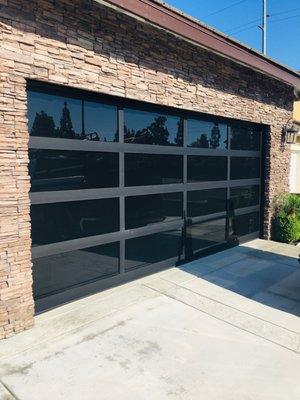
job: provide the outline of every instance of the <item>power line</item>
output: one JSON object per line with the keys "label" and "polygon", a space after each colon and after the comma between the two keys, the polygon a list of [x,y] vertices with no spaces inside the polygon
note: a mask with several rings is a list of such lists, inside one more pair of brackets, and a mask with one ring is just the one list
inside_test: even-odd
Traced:
{"label": "power line", "polygon": [[[227,32],[231,34],[231,35],[235,35],[237,34],[253,28],[257,28],[258,26],[255,24],[253,24],[249,26],[250,22],[249,23],[241,25],[239,26],[242,28],[237,30],[233,29],[230,31]],[[272,19],[268,21],[268,24],[272,24],[274,23],[283,21],[291,19],[298,17],[300,17],[300,13],[296,15],[290,16],[283,18],[272,20]],[[260,21],[260,19],[256,20],[251,21],[253,22]],[[279,13],[276,14],[279,15]],[[272,17],[272,16],[273,15],[269,16]],[[244,25],[244,29],[243,27]]]}
{"label": "power line", "polygon": [[[231,34],[235,34],[258,26],[256,24],[249,26],[248,25],[255,23],[253,22],[258,22],[262,19],[258,18],[257,19],[249,21],[248,23],[238,25],[225,32],[226,33]],[[300,7],[299,7],[297,8],[296,8],[279,12],[270,14],[267,15],[268,18],[272,18],[273,16],[277,16],[300,10]],[[267,22],[269,23],[279,21],[277,19],[273,21],[272,19]],[[288,18],[294,18],[294,16],[289,16],[291,17],[285,17]]]}
{"label": "power line", "polygon": [[283,14],[285,14],[295,11],[299,11],[300,9],[300,7],[296,8],[280,12],[272,14],[271,13],[271,17]]}
{"label": "power line", "polygon": [[248,27],[238,30],[235,32],[231,33],[231,35],[235,35],[239,33],[243,32],[250,29],[257,28],[258,28],[258,25],[254,24],[256,25],[252,25]]}
{"label": "power line", "polygon": [[211,13],[204,16],[201,18],[206,18],[219,13],[236,6],[246,1],[249,1],[247,0],[241,0],[239,1],[234,3],[228,6]]}
{"label": "power line", "polygon": [[231,32],[236,30],[240,28],[242,28],[254,23],[255,22],[260,22],[261,20],[261,18],[257,18],[257,19],[249,21],[248,23],[238,25],[232,28],[228,31],[225,32],[227,33],[231,33]]}
{"label": "power line", "polygon": [[273,20],[272,20],[268,23],[273,23],[280,22],[286,20],[292,19],[293,18],[300,17],[300,14],[296,14],[298,15],[295,15],[279,19]]}

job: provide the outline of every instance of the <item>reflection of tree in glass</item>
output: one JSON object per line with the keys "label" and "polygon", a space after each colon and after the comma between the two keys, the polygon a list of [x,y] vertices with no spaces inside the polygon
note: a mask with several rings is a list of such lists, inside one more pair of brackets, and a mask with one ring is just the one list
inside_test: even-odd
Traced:
{"label": "reflection of tree in glass", "polygon": [[[118,142],[119,140],[119,134],[118,129],[117,129],[114,135],[113,143],[114,142]],[[125,134],[125,126],[124,128],[124,136]]]}
{"label": "reflection of tree in glass", "polygon": [[124,130],[124,138],[125,142],[132,142],[142,144],[146,144],[165,145],[169,144],[168,137],[169,139],[169,131],[165,125],[167,120],[167,118],[163,116],[159,116],[147,127],[139,130],[135,132],[133,129],[128,129],[125,125]]}
{"label": "reflection of tree in glass", "polygon": [[191,144],[192,147],[209,148],[209,142],[206,134],[201,134],[200,138],[199,138]]}
{"label": "reflection of tree in glass", "polygon": [[231,147],[234,149],[253,149],[258,148],[259,144],[260,143],[257,143],[259,139],[259,135],[258,135],[256,130],[252,127],[236,125],[237,126],[231,126]]}
{"label": "reflection of tree in glass", "polygon": [[259,148],[259,144],[260,136],[258,131],[253,127],[252,127],[250,128],[249,129],[250,143],[250,147],[254,149],[258,149]]}
{"label": "reflection of tree in glass", "polygon": [[214,123],[214,125],[211,131],[211,137],[209,142],[210,144],[210,148],[216,149],[217,148],[220,146],[220,140],[221,136],[220,131],[218,124],[219,123]]}
{"label": "reflection of tree in glass", "polygon": [[228,213],[229,225],[229,237],[228,239],[230,243],[236,243],[238,242],[237,229],[236,225],[235,206],[234,202],[231,198],[229,201],[229,209]]}
{"label": "reflection of tree in glass", "polygon": [[60,137],[71,138],[75,138],[75,133],[73,129],[73,126],[71,118],[70,110],[69,110],[66,101],[62,110],[62,113],[60,121],[60,127],[58,130],[58,134]]}
{"label": "reflection of tree in glass", "polygon": [[34,121],[32,126],[31,133],[32,136],[58,137],[69,138],[75,138],[76,135],[73,129],[73,123],[72,125],[71,115],[66,102],[65,101],[60,120],[60,127],[58,128],[55,127],[55,123],[53,117],[48,115],[42,110],[36,113]]}
{"label": "reflection of tree in glass", "polygon": [[[176,145],[181,146],[183,145],[183,125],[184,121],[183,118],[180,118],[177,124],[178,128],[177,129],[177,133],[175,138],[174,141]],[[170,142],[169,144],[171,144]]]}
{"label": "reflection of tree in glass", "polygon": [[32,127],[31,132],[30,132],[32,136],[41,136],[52,137],[56,136],[55,124],[52,116],[48,116],[43,110],[39,113],[37,111]]}

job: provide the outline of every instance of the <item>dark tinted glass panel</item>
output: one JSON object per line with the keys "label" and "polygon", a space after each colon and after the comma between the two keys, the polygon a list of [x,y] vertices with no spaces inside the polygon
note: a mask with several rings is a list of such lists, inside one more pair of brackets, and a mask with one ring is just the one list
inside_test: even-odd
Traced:
{"label": "dark tinted glass panel", "polygon": [[114,142],[118,141],[117,116],[117,107],[109,105],[105,105],[100,103],[84,101],[84,125],[85,135],[87,139],[92,140],[106,142]]}
{"label": "dark tinted glass panel", "polygon": [[187,123],[187,145],[191,147],[207,148],[216,149],[227,149],[227,125],[221,123],[215,122],[204,121],[193,119],[189,119]]}
{"label": "dark tinted glass panel", "polygon": [[57,137],[60,138],[83,139],[85,138],[82,131],[82,101],[78,99],[28,91],[28,117],[29,131],[31,136]]}
{"label": "dark tinted glass panel", "polygon": [[186,250],[187,258],[192,257],[194,253],[202,249],[221,243],[225,241],[225,236],[226,218],[221,218],[223,219],[219,219],[198,223],[191,225],[188,220],[187,232],[186,245]]}
{"label": "dark tinted glass panel", "polygon": [[252,186],[234,187],[230,189],[230,193],[231,207],[235,209],[240,208],[254,206],[259,204],[259,187],[258,185],[254,185]]}
{"label": "dark tinted glass panel", "polygon": [[260,151],[261,128],[255,126],[239,124],[237,123],[230,126],[231,136],[231,149],[236,150]]}
{"label": "dark tinted glass panel", "polygon": [[227,157],[199,156],[188,156],[188,169],[187,173],[189,182],[198,181],[219,181],[227,179]]}
{"label": "dark tinted glass panel", "polygon": [[175,116],[149,112],[132,109],[124,109],[124,139],[125,143],[153,144],[154,145],[173,145],[182,146],[183,134],[183,119]]}
{"label": "dark tinted glass panel", "polygon": [[183,197],[182,193],[169,193],[165,194],[126,197],[125,202],[125,220],[126,229],[136,228],[156,223],[167,222],[182,218]]}
{"label": "dark tinted glass panel", "polygon": [[246,179],[259,178],[260,176],[260,159],[258,158],[246,157],[231,157],[231,179]]}
{"label": "dark tinted glass panel", "polygon": [[223,189],[214,189],[188,192],[187,197],[187,211],[188,217],[195,217],[215,213],[222,212],[226,210],[226,204],[227,190],[222,188]]}
{"label": "dark tinted glass panel", "polygon": [[128,186],[155,185],[164,184],[181,183],[183,176],[183,160],[182,156],[172,155],[141,154],[134,154],[130,153],[125,155],[125,185]]}
{"label": "dark tinted glass panel", "polygon": [[102,234],[119,230],[119,200],[116,198],[112,199],[92,200],[32,205],[31,210],[32,240],[34,245],[39,245],[63,241],[83,237]]}
{"label": "dark tinted glass panel", "polygon": [[60,254],[40,258],[33,261],[33,289],[35,298],[49,294],[53,292],[64,290],[76,285],[86,283],[110,276],[118,274],[119,270],[119,243],[111,243],[94,247],[86,248]]}
{"label": "dark tinted glass panel", "polygon": [[30,161],[29,168],[31,179],[31,191],[53,191],[58,190],[81,189],[110,187],[119,186],[119,153],[68,151],[58,150],[43,150],[31,149],[29,152]]}
{"label": "dark tinted glass panel", "polygon": [[259,212],[252,212],[252,213],[240,215],[237,216],[231,215],[230,220],[230,233],[231,237],[238,237],[259,231]]}
{"label": "dark tinted glass panel", "polygon": [[125,241],[125,267],[126,271],[137,268],[145,267],[145,266],[175,257],[178,257],[181,250],[181,230],[175,230],[171,231],[163,232],[127,240]]}

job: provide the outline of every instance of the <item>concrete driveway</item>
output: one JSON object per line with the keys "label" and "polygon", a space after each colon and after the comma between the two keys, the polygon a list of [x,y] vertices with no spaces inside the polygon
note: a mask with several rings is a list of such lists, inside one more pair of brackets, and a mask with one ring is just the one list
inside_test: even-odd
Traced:
{"label": "concrete driveway", "polygon": [[181,399],[188,400],[300,400],[300,265],[297,260],[299,248],[260,240],[255,240],[245,245],[192,262],[86,298],[45,313],[36,317],[36,327],[0,343],[0,372],[1,380],[0,399],[39,400],[114,400],[118,399],[143,400]]}

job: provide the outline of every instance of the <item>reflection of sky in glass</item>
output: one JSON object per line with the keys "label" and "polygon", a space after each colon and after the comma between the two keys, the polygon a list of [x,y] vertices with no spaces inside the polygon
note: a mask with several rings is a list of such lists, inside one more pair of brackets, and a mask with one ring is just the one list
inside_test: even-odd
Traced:
{"label": "reflection of sky in glass", "polygon": [[220,123],[215,123],[206,121],[202,121],[194,119],[188,119],[187,124],[187,145],[189,146],[202,147],[206,146],[201,146],[198,140],[203,135],[205,135],[208,141],[208,147],[212,147],[209,145],[209,141],[211,138],[213,128],[219,127],[220,136],[219,146],[216,148],[223,149],[227,149],[227,125]]}
{"label": "reflection of sky in glass", "polygon": [[162,116],[167,118],[167,122],[166,120],[165,126],[168,130],[169,134],[169,142],[173,142],[177,135],[178,129],[178,123],[180,120],[180,118],[175,116],[155,113],[145,111],[141,111],[132,109],[124,109],[124,124],[128,129],[132,130],[132,129],[136,132],[145,128],[146,128],[154,122],[156,118]]}
{"label": "reflection of sky in glass", "polygon": [[85,133],[88,134],[96,132],[99,134],[101,141],[107,140],[108,141],[113,141],[115,137],[117,130],[117,107],[109,105],[105,105],[100,103],[94,102],[89,102],[85,101],[84,104]]}
{"label": "reflection of sky in glass", "polygon": [[60,121],[62,114],[62,110],[66,101],[70,113],[74,131],[77,133],[81,133],[82,124],[81,117],[81,100],[64,97],[29,91],[28,94],[28,109],[29,131],[30,133],[36,114],[44,111],[48,116],[52,116],[57,129],[60,125]]}

